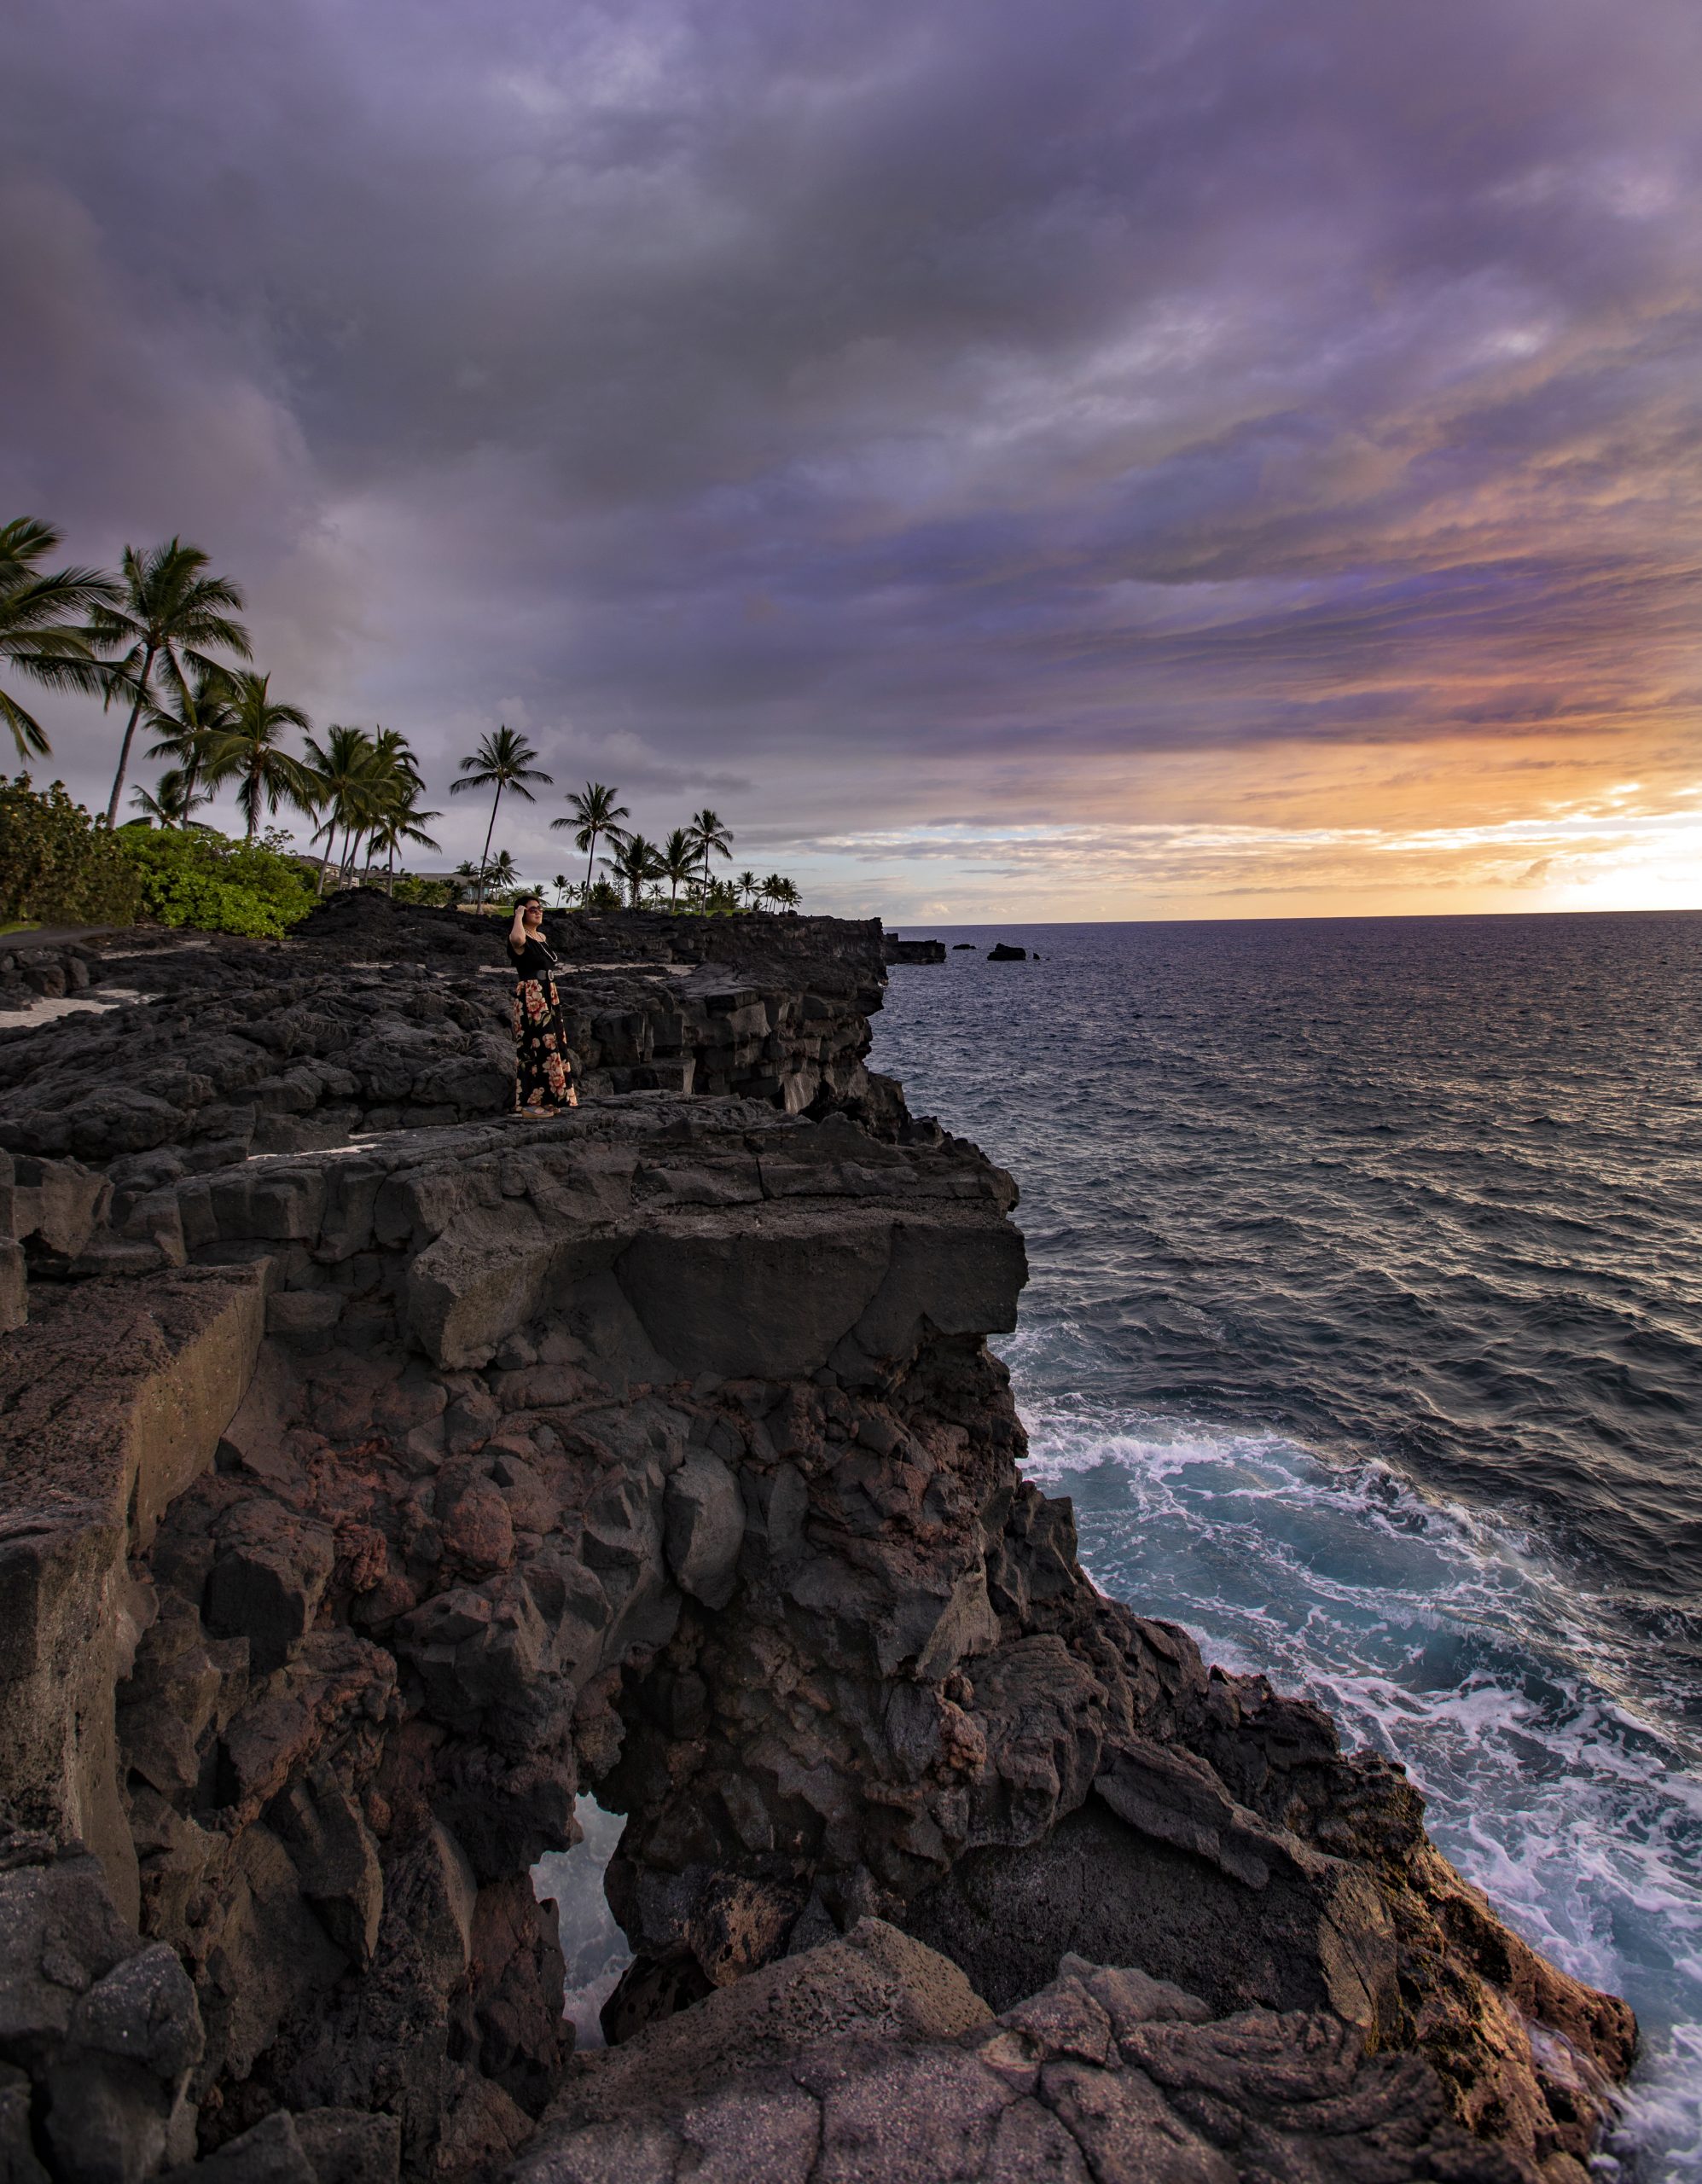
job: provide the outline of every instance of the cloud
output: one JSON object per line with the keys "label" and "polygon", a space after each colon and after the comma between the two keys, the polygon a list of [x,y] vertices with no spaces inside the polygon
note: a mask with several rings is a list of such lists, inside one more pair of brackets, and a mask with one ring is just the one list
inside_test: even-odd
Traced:
{"label": "cloud", "polygon": [[[1357,819],[1372,787],[1448,821],[1476,749],[1505,793],[1519,764],[1620,776],[1656,747],[1682,772],[1702,713],[1693,632],[1702,502],[1701,20],[1689,0],[1609,14],[1588,0],[1452,0],[1400,10],[1347,0],[1159,0],[1136,12],[1111,0],[949,0],[922,12],[890,0],[654,0],[471,11],[452,0],[293,0],[236,12],[206,0],[28,0],[8,39],[0,264],[12,337],[0,359],[0,490],[64,524],[80,557],[181,530],[246,582],[266,664],[320,717],[380,718],[412,734],[440,791],[461,752],[500,717],[528,728],[559,780],[619,774],[653,832],[695,793],[722,796],[775,862],[841,826],[854,831],[950,820],[970,804],[1047,821],[1228,818],[1252,791],[1296,820]],[[61,706],[55,731],[73,781],[95,784],[105,725]]]}

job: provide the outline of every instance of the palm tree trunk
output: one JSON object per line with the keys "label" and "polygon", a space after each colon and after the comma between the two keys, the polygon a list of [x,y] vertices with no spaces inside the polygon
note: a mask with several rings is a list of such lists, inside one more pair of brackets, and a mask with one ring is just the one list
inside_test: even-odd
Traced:
{"label": "palm tree trunk", "polygon": [[482,912],[486,870],[489,862],[490,845],[494,832],[494,825],[503,784],[498,781],[493,803],[491,815],[481,860],[478,886],[477,903]]}
{"label": "palm tree trunk", "polygon": [[595,846],[600,829],[592,827],[590,833],[590,854],[588,857],[586,887],[586,903],[588,908],[595,853]]}
{"label": "palm tree trunk", "polygon": [[261,800],[260,775],[263,760],[257,755],[250,770],[247,784],[246,839],[248,845],[252,846],[256,837]]}
{"label": "palm tree trunk", "polygon": [[145,650],[143,665],[137,687],[137,692],[126,727],[106,817],[109,830],[116,824],[116,815],[127,768],[128,759],[140,714],[147,696],[156,648],[150,643]]}

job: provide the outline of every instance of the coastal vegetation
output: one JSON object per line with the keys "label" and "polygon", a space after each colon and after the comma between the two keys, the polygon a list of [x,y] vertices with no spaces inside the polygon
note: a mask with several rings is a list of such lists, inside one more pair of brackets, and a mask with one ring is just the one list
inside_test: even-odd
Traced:
{"label": "coastal vegetation", "polygon": [[258,938],[281,938],[314,908],[316,888],[299,859],[287,853],[282,837],[235,841],[208,828],[156,828],[129,827],[114,837],[141,883],[142,914],[160,925]]}
{"label": "coastal vegetation", "polygon": [[0,778],[0,924],[121,924],[132,923],[143,909],[141,875],[124,849],[124,837],[94,823],[85,808],[75,803],[58,781],[44,792],[34,789],[26,773],[12,779]]}
{"label": "coastal vegetation", "polygon": [[[198,547],[176,536],[149,549],[126,546],[117,573],[56,561],[61,534],[43,520],[21,516],[0,526],[0,716],[24,764],[52,753],[49,735],[18,693],[28,684],[90,695],[124,718],[106,812],[96,819],[55,783],[44,794],[25,773],[7,787],[6,827],[21,845],[0,882],[0,907],[11,919],[42,915],[69,922],[118,921],[139,915],[239,934],[283,932],[331,886],[380,886],[400,899],[487,909],[548,889],[526,879],[510,850],[493,846],[505,794],[531,804],[554,780],[526,735],[502,723],[460,761],[450,794],[491,792],[482,852],[450,874],[410,874],[403,862],[410,848],[437,851],[423,773],[406,735],[395,729],[329,723],[322,731],[254,665],[242,590]],[[703,915],[796,909],[799,891],[786,874],[719,876],[714,865],[731,859],[734,832],[706,806],[658,839],[628,827],[632,813],[615,786],[588,781],[551,822],[587,857],[584,880],[555,876],[556,906],[591,910],[646,907]],[[130,820],[118,818],[138,735],[145,733],[147,760],[163,763],[153,786],[132,787]],[[231,790],[244,826],[241,841],[229,840],[197,816]],[[311,820],[309,853],[292,852],[291,836],[266,824],[288,811]]]}

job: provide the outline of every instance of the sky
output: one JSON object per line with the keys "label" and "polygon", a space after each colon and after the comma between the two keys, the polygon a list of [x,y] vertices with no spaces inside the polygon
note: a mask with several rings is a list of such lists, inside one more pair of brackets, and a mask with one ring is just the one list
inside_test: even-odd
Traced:
{"label": "sky", "polygon": [[[258,665],[315,719],[401,728],[422,757],[445,866],[479,848],[485,812],[446,790],[459,758],[499,723],[524,731],[555,781],[497,830],[529,875],[573,868],[559,799],[589,778],[612,782],[652,835],[711,803],[734,829],[735,865],[791,873],[810,908],[908,923],[1702,906],[1702,8],[1676,0],[12,0],[0,100],[0,512],[49,518],[78,561],[183,535],[244,588]],[[56,773],[103,804],[122,722],[87,700],[44,700]]]}

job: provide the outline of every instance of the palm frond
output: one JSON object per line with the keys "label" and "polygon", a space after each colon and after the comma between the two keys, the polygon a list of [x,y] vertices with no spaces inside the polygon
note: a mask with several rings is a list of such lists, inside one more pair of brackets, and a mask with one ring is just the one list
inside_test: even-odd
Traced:
{"label": "palm frond", "polygon": [[51,746],[48,738],[38,722],[7,693],[0,689],[0,717],[12,733],[18,757],[21,759],[49,754]]}

